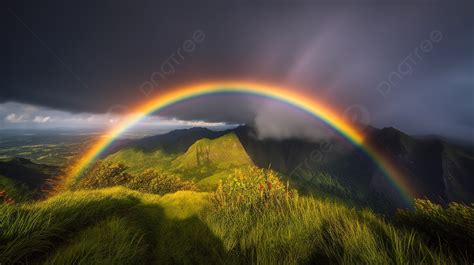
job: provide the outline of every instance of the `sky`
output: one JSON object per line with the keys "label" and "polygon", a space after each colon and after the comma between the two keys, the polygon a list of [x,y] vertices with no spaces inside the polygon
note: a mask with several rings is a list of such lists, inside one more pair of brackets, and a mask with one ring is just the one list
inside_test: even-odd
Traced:
{"label": "sky", "polygon": [[[283,0],[267,1],[177,1],[78,1],[74,3],[61,1],[10,1],[2,11],[3,40],[1,44],[3,74],[0,93],[0,129],[12,128],[105,127],[125,114],[134,106],[175,86],[218,80],[244,80],[273,84],[297,90],[326,103],[349,119],[379,127],[392,126],[410,134],[423,135],[436,135],[472,141],[474,129],[474,1],[362,1],[358,2],[342,0],[330,1]],[[212,96],[176,105],[146,122],[154,124],[220,126],[224,124],[254,124],[262,135],[284,138],[294,136],[309,137],[320,134],[317,124],[304,115],[277,103],[245,96]]]}

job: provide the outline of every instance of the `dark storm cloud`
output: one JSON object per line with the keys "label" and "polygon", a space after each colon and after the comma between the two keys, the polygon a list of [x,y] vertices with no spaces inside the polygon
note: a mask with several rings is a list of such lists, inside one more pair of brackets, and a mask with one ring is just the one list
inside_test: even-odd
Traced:
{"label": "dark storm cloud", "polygon": [[[74,112],[95,112],[100,113],[128,108],[175,85],[219,79],[253,80],[300,88],[316,98],[327,102],[342,112],[357,105],[368,113],[369,122],[377,126],[395,126],[411,133],[447,135],[468,138],[473,129],[473,53],[474,41],[472,1],[443,3],[435,1],[366,2],[356,5],[349,1],[324,2],[310,1],[235,1],[228,3],[192,2],[148,2],[104,1],[72,4],[59,1],[25,2],[17,1],[10,4],[2,16],[6,39],[1,45],[5,54],[3,83],[0,100],[23,102]],[[282,125],[291,119],[281,114],[288,110],[272,103],[244,97],[232,98],[213,97],[206,100],[201,99],[166,110],[166,115],[186,119],[239,122],[253,122],[261,125],[265,132],[276,130],[265,127],[269,120]],[[292,118],[291,127],[295,131],[307,131],[306,120]],[[418,56],[406,75],[406,58],[413,55],[417,51]],[[160,75],[157,89],[147,91],[146,84]],[[204,40],[196,42],[193,38],[196,31],[204,33]],[[441,40],[431,40],[432,32],[441,32]],[[176,59],[172,71],[165,64],[170,62],[170,56]],[[391,80],[389,89],[380,89],[380,84]],[[426,40],[431,41],[432,49],[426,49]]]}

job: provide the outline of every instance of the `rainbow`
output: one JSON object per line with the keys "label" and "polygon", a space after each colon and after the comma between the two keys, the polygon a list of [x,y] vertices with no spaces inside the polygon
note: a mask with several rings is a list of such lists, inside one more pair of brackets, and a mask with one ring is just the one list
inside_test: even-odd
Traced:
{"label": "rainbow", "polygon": [[407,203],[411,204],[412,198],[416,196],[414,189],[412,189],[404,175],[382,154],[374,147],[364,142],[364,138],[362,134],[333,111],[322,103],[314,99],[296,91],[282,88],[278,86],[244,82],[216,82],[180,87],[176,88],[162,94],[137,107],[133,112],[111,129],[85,152],[73,165],[67,177],[71,179],[81,175],[112,144],[114,140],[149,114],[157,112],[176,103],[199,97],[208,95],[234,93],[259,96],[288,104],[309,114],[319,119],[327,125],[331,127],[369,157],[384,174],[388,180],[399,192]]}

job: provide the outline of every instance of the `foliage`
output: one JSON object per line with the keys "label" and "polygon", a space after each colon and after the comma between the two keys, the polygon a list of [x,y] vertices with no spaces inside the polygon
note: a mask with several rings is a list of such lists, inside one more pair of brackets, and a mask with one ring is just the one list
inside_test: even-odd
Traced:
{"label": "foliage", "polygon": [[297,196],[297,191],[289,189],[288,185],[283,184],[276,172],[269,170],[260,169],[256,167],[248,167],[241,169],[236,169],[223,181],[221,180],[212,198],[213,206],[222,209],[245,208],[260,211],[264,208],[273,207],[285,207],[288,201],[292,197]]}
{"label": "foliage", "polygon": [[419,231],[434,245],[440,243],[450,248],[461,255],[469,255],[470,259],[474,258],[474,203],[470,206],[454,202],[444,207],[426,200],[417,199],[415,202],[415,211],[407,210],[399,210],[397,214],[397,221],[401,224]]}
{"label": "foliage", "polygon": [[[213,232],[223,240],[224,247],[232,256],[231,260],[239,264],[310,264],[314,263],[331,264],[455,264],[464,260],[453,257],[445,248],[429,247],[415,230],[405,229],[398,229],[369,210],[356,210],[330,200],[296,196],[296,192],[291,196],[286,196],[286,188],[274,173],[260,169],[250,168],[243,171],[238,170],[220,184],[218,189],[211,198],[211,204],[202,215]],[[268,182],[272,183],[272,189],[265,190],[271,194],[265,197],[257,187]]]}
{"label": "foliage", "polygon": [[135,174],[131,174],[127,172],[128,167],[121,163],[114,163],[106,161],[98,161],[73,187],[76,189],[93,189],[116,186],[121,185],[136,190],[150,193],[163,194],[173,192],[180,190],[195,190],[197,189],[194,183],[190,181],[183,180],[177,176],[169,173],[161,173],[151,170],[147,170],[142,173]]}
{"label": "foliage", "polygon": [[179,190],[197,190],[197,188],[193,181],[183,180],[179,177],[169,173],[158,173],[153,170],[146,170],[145,172],[138,174],[134,175],[130,175],[130,177],[125,184],[126,187],[144,192],[159,194],[173,193]]}
{"label": "foliage", "polygon": [[126,171],[128,167],[121,163],[114,163],[103,161],[97,161],[92,167],[92,168],[85,173],[85,175],[80,178],[77,188],[101,188],[114,186],[119,185],[126,183],[130,176]]}

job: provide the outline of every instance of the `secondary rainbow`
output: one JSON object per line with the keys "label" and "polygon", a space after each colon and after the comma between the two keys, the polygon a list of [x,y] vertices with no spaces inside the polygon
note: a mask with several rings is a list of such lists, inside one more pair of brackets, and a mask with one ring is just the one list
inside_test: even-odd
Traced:
{"label": "secondary rainbow", "polygon": [[161,94],[145,103],[135,108],[134,111],[110,130],[86,151],[71,168],[68,178],[71,179],[79,175],[83,172],[112,144],[114,140],[149,114],[157,112],[173,104],[194,98],[208,95],[226,93],[234,93],[261,96],[267,98],[286,103],[314,116],[328,125],[367,155],[378,167],[384,174],[392,185],[397,189],[408,204],[411,204],[412,199],[416,194],[409,184],[407,179],[400,172],[389,160],[374,147],[364,142],[364,137],[359,131],[349,124],[333,110],[313,98],[290,89],[285,89],[279,86],[245,82],[214,82],[188,86],[182,86]]}

